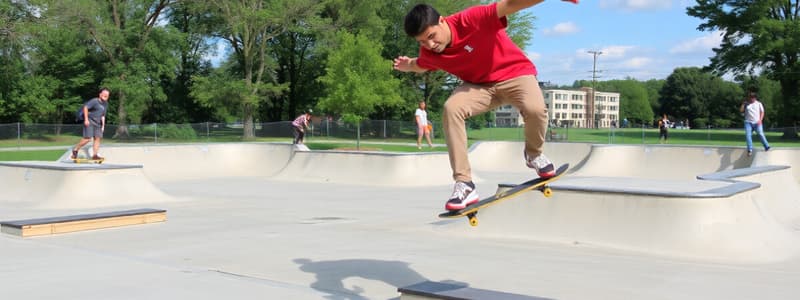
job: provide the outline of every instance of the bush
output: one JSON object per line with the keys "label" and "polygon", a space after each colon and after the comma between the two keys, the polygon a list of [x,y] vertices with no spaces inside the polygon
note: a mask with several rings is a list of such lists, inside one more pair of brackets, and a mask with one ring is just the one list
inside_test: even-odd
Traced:
{"label": "bush", "polygon": [[693,120],[692,127],[693,128],[697,129],[706,128],[708,124],[709,123],[707,118],[697,118]]}
{"label": "bush", "polygon": [[193,128],[189,124],[185,124],[177,125],[173,123],[168,124],[157,127],[158,133],[158,137],[167,139],[190,140],[197,140],[197,135]]}
{"label": "bush", "polygon": [[732,126],[734,122],[730,120],[724,119],[715,119],[713,122],[713,126],[716,128],[732,128]]}

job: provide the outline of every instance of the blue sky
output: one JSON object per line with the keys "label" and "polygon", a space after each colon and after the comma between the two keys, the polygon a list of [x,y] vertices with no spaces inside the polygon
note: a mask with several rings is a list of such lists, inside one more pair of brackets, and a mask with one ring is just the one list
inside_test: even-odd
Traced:
{"label": "blue sky", "polygon": [[712,48],[719,46],[722,33],[696,30],[702,20],[686,15],[686,8],[695,4],[695,1],[683,0],[581,0],[579,5],[550,0],[528,9],[536,17],[533,41],[525,50],[539,69],[539,80],[559,84],[571,85],[575,80],[591,78],[593,56],[586,52],[591,50],[602,51],[597,61],[597,69],[601,71],[598,80],[622,79],[629,77],[641,80],[664,79],[677,67],[704,66],[709,63],[709,57],[714,55]]}

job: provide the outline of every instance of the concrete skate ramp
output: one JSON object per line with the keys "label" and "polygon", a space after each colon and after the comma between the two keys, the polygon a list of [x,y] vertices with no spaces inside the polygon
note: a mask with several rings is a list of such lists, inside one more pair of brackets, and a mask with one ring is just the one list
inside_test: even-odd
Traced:
{"label": "concrete skate ramp", "polygon": [[759,151],[755,152],[752,166],[777,165],[785,165],[792,166],[791,170],[796,183],[800,184],[800,149],[794,148],[778,149],[774,148],[767,152],[763,152]]}
{"label": "concrete skate ramp", "polygon": [[575,171],[573,175],[582,176],[623,177],[661,179],[692,179],[698,175],[733,169],[749,167],[753,161],[747,156],[744,148],[722,147],[664,146],[604,145],[594,145],[583,167]]}
{"label": "concrete skate ramp", "polygon": [[296,152],[284,169],[283,169],[270,179],[293,181],[325,182],[345,184],[387,186],[425,186],[447,184],[452,184],[452,179],[448,156],[444,153],[427,153],[415,154],[337,151],[312,151],[308,152]]}
{"label": "concrete skate ramp", "polygon": [[6,162],[0,164],[0,207],[20,207],[38,209],[84,209],[159,203],[173,200],[153,185],[142,172],[142,167],[137,165],[91,164],[79,164],[56,162]]}
{"label": "concrete skate ramp", "polygon": [[[473,145],[469,153],[470,162],[474,172],[508,172],[531,173],[530,169],[525,166],[523,150],[525,146],[524,142],[506,142],[499,141],[495,142],[480,142]],[[561,143],[549,142],[545,143],[543,152],[554,164],[559,165],[566,163],[570,164],[570,172],[580,168],[588,157],[592,149],[592,144],[584,143]]]}
{"label": "concrete skate ramp", "polygon": [[[489,237],[520,238],[563,243],[592,245],[664,255],[746,263],[757,263],[781,261],[800,255],[800,237],[797,231],[800,226],[800,203],[796,196],[800,191],[789,169],[784,169],[746,176],[737,180],[759,183],[761,187],[727,197],[701,198],[646,195],[621,192],[617,193],[574,191],[555,190],[552,198],[543,198],[540,193],[528,193],[506,202],[480,211],[478,215],[480,225],[471,229],[465,220],[446,225],[452,234],[484,235]],[[567,182],[568,177],[561,180]]]}
{"label": "concrete skate ramp", "polygon": [[292,145],[286,144],[260,143],[228,143],[224,144],[187,144],[181,145],[121,146],[103,147],[100,152],[106,159],[106,163],[133,164],[139,164],[144,166],[144,173],[152,180],[156,182],[164,181],[187,180],[228,177],[258,177],[274,175],[285,166],[293,153]]}

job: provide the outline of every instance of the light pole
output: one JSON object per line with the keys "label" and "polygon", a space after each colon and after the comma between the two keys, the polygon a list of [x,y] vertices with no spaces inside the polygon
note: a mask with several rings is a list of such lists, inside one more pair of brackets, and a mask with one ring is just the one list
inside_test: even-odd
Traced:
{"label": "light pole", "polygon": [[589,108],[591,121],[592,119],[594,123],[594,128],[598,128],[599,121],[595,112],[595,103],[596,99],[595,94],[595,85],[597,77],[597,71],[596,67],[597,57],[604,52],[592,50],[587,52],[593,55],[593,59],[592,82],[592,89],[591,98],[589,102]]}

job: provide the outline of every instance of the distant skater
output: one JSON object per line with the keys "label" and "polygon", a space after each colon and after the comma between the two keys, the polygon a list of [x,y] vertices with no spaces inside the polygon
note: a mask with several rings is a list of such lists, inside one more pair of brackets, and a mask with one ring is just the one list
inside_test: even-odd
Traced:
{"label": "distant skater", "polygon": [[752,135],[754,128],[756,131],[766,152],[771,148],[763,132],[763,119],[765,114],[765,110],[763,105],[757,98],[755,91],[750,91],[746,100],[740,105],[740,112],[744,113],[744,123],[747,152],[748,156],[752,156],[753,148]]}
{"label": "distant skater", "polygon": [[72,150],[71,159],[78,159],[79,150],[86,145],[89,141],[93,139],[93,154],[91,159],[96,160],[103,160],[103,157],[99,156],[99,148],[101,143],[106,122],[106,113],[108,109],[108,104],[110,92],[107,88],[101,88],[98,97],[93,98],[86,102],[82,107],[83,125],[83,137],[79,142]]}
{"label": "distant skater", "polygon": [[304,144],[305,131],[309,126],[309,122],[311,118],[311,110],[308,110],[303,114],[297,117],[291,124],[293,131],[294,137],[293,144],[300,145]]}
{"label": "distant skater", "polygon": [[417,139],[417,143],[418,149],[421,149],[421,144],[423,136],[426,138],[429,147],[433,148],[431,140],[431,127],[427,118],[426,103],[425,101],[420,101],[418,107],[415,112],[415,119],[417,127],[417,132],[418,134]]}

